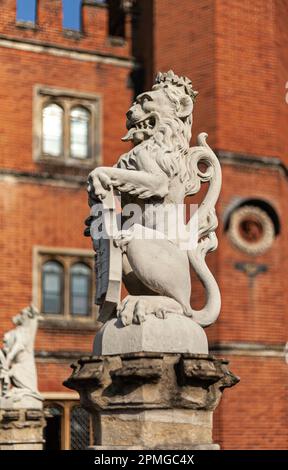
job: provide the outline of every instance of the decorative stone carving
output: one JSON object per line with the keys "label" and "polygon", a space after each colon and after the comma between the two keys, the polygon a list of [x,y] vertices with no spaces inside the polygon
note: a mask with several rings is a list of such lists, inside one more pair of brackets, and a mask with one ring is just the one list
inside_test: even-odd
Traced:
{"label": "decorative stone carving", "polygon": [[14,409],[12,410],[0,409],[0,450],[42,450],[44,441],[43,436],[43,429],[45,425],[45,420],[43,410],[36,410]]}
{"label": "decorative stone carving", "polygon": [[4,347],[0,352],[0,409],[42,409],[42,398],[38,391],[37,384],[37,376],[34,355],[34,344],[38,321],[39,313],[36,308],[31,305],[21,311],[18,315],[14,316],[12,320],[16,327],[5,333],[3,340]]}
{"label": "decorative stone carving", "polygon": [[188,352],[193,353],[208,354],[208,342],[204,330],[194,321],[182,315],[178,315],[167,313],[165,320],[158,318],[153,315],[149,315],[146,320],[139,325],[131,324],[124,328],[119,318],[108,321],[99,333],[95,337],[93,352],[96,355],[101,355],[118,354],[147,351],[150,352],[165,352],[184,353]]}
{"label": "decorative stone carving", "polygon": [[219,402],[224,388],[231,387],[240,380],[227,369],[228,362],[208,355],[144,353],[83,358],[73,365],[73,374],[64,384],[70,388],[79,391],[81,398],[81,404],[92,412],[94,419],[94,449],[199,449],[216,449],[220,447],[212,441],[212,414]]}
{"label": "decorative stone carving", "polygon": [[[127,135],[122,139],[134,143],[134,148],[121,156],[114,167],[99,167],[92,171],[88,180],[89,203],[92,208],[87,224],[97,252],[97,264],[98,298],[100,305],[100,320],[106,323],[96,339],[102,346],[93,350],[100,354],[111,353],[114,346],[118,352],[123,352],[127,343],[124,332],[122,345],[111,341],[116,333],[113,328],[118,328],[121,343],[120,329],[126,327],[132,335],[137,331],[130,326],[136,323],[144,331],[138,334],[143,340],[135,344],[135,350],[176,352],[172,341],[163,335],[162,342],[154,331],[149,344],[149,350],[145,346],[145,331],[150,329],[142,324],[152,316],[162,320],[164,329],[178,328],[189,331],[192,339],[181,345],[177,344],[178,352],[207,353],[207,341],[204,332],[200,341],[199,330],[214,323],[219,315],[221,302],[218,286],[205,261],[206,254],[218,248],[215,230],[218,224],[215,209],[221,186],[221,171],[219,161],[206,142],[207,134],[203,133],[198,136],[196,147],[190,147],[193,107],[197,92],[193,90],[191,81],[185,77],[179,77],[170,71],[157,75],[152,91],[139,95],[127,113]],[[117,226],[115,207],[113,203],[113,190],[121,195],[122,213],[122,224],[109,247],[106,240],[101,241],[97,232],[100,219],[94,214],[100,203],[115,220],[112,225]],[[183,207],[185,197],[199,192],[202,183],[208,183],[208,190],[195,215],[186,225],[184,211],[179,216],[178,207]],[[206,305],[198,312],[190,304],[191,291],[190,266],[194,269],[206,291]],[[140,215],[127,230],[123,228],[127,221],[123,215],[129,203],[140,210]],[[120,303],[119,253],[122,257],[123,279],[129,295]],[[111,225],[111,220],[107,225],[107,212],[101,220],[106,229]],[[175,223],[176,231],[171,234],[171,220],[175,221],[176,213],[179,217]],[[195,223],[197,219],[195,243],[190,243]],[[154,323],[154,328],[160,328],[160,321]],[[120,324],[113,319],[117,314]],[[194,345],[193,338],[198,338]]]}
{"label": "decorative stone carving", "polygon": [[273,222],[267,213],[259,207],[250,205],[246,205],[235,210],[231,215],[228,234],[231,241],[237,248],[246,253],[252,255],[258,255],[263,253],[271,247],[275,237],[275,232]]}
{"label": "decorative stone carving", "polygon": [[253,287],[256,277],[260,274],[266,273],[268,270],[268,266],[264,264],[261,264],[249,262],[236,262],[234,265],[235,269],[236,269],[244,273],[245,273],[248,278],[249,282],[249,287]]}

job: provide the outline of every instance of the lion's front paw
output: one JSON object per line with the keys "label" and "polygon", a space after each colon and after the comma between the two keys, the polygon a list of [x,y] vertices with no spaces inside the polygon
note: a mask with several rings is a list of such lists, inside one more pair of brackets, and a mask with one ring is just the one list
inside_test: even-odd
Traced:
{"label": "lion's front paw", "polygon": [[127,296],[121,303],[117,311],[117,316],[121,321],[124,326],[128,326],[128,325],[132,324],[135,302],[132,301],[133,297],[131,296]]}
{"label": "lion's front paw", "polygon": [[117,313],[118,318],[119,318],[124,326],[127,326],[131,324],[139,324],[143,323],[146,319],[147,312],[146,311],[146,305],[144,300],[136,296],[132,296],[128,295],[121,303]]}
{"label": "lion's front paw", "polygon": [[105,199],[106,195],[108,189],[109,191],[112,186],[112,183],[110,178],[101,168],[97,168],[90,173],[88,179],[88,185],[87,189],[88,193],[93,195],[101,199]]}
{"label": "lion's front paw", "polygon": [[133,239],[134,233],[133,228],[130,228],[132,229],[118,231],[119,232],[115,238],[114,241],[115,246],[116,246],[122,250],[124,253],[129,242]]}

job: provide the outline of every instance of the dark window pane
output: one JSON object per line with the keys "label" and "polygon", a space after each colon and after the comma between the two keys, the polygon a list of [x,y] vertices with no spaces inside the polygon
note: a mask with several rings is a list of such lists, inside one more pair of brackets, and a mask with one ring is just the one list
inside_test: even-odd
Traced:
{"label": "dark window pane", "polygon": [[42,268],[42,312],[47,313],[57,314],[62,313],[62,290],[63,268],[58,262],[50,261],[44,264]]}
{"label": "dark window pane", "polygon": [[114,37],[125,38],[125,14],[124,10],[122,6],[122,0],[108,0],[109,12],[109,36]]}
{"label": "dark window pane", "polygon": [[73,265],[71,269],[70,291],[71,299],[71,315],[82,315],[86,316],[90,314],[90,307],[91,301],[90,297],[91,287],[91,269],[83,263],[78,263]]}
{"label": "dark window pane", "polygon": [[16,17],[17,21],[23,22],[34,23],[36,22],[37,2],[36,0],[17,0],[17,10]]}
{"label": "dark window pane", "polygon": [[70,116],[70,147],[71,157],[79,159],[85,159],[89,157],[89,135],[90,113],[84,108],[80,107],[76,107],[72,109]]}
{"label": "dark window pane", "polygon": [[45,426],[44,431],[44,440],[45,438],[44,450],[61,450],[61,433],[62,419],[63,409],[57,406],[45,407],[46,428]]}
{"label": "dark window pane", "polygon": [[90,416],[88,412],[79,406],[72,407],[70,418],[71,436],[71,443],[70,441],[71,450],[85,450],[90,444]]}

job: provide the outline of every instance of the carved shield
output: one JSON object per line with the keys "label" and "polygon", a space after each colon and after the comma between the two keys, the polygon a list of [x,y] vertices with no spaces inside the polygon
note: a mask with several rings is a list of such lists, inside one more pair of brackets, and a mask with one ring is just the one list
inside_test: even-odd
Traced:
{"label": "carved shield", "polygon": [[122,272],[122,253],[120,248],[115,245],[114,241],[119,229],[119,222],[121,215],[121,211],[120,207],[117,203],[117,199],[112,190],[109,190],[104,200],[94,200],[90,201],[91,210],[90,216],[85,223],[89,226],[85,231],[85,236],[91,236],[95,253],[96,290],[95,303],[100,306],[99,321],[105,322],[113,316],[120,301]]}

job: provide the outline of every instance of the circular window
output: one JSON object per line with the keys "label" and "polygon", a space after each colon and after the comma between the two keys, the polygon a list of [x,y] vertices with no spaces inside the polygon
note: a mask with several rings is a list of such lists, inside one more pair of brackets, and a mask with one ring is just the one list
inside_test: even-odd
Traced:
{"label": "circular window", "polygon": [[268,249],[272,244],[275,236],[274,223],[266,212],[258,207],[249,205],[245,205],[235,210],[230,217],[229,229],[228,233],[231,240],[236,247],[249,254],[257,255],[262,253]]}

